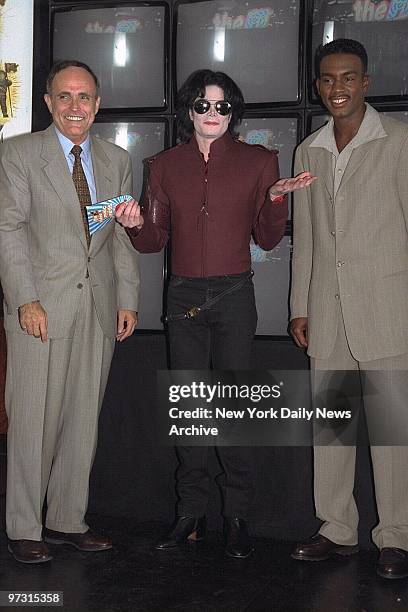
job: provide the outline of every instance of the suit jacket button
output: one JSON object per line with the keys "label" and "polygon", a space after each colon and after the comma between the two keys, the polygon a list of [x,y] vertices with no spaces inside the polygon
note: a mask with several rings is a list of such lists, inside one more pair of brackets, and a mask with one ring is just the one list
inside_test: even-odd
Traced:
{"label": "suit jacket button", "polygon": [[78,283],[77,286],[78,289],[82,289],[83,288],[83,284],[82,283]]}

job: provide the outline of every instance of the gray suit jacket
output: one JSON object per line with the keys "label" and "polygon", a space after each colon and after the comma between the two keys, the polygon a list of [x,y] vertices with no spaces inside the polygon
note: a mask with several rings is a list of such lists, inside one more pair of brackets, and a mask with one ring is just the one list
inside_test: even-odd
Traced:
{"label": "gray suit jacket", "polygon": [[310,146],[318,134],[312,134],[296,150],[295,172],[306,170],[319,177],[309,188],[295,193],[291,303],[291,317],[309,317],[309,353],[312,357],[326,359],[332,351],[336,335],[338,307],[341,303],[347,337],[352,355],[359,361],[367,361],[408,352],[408,125],[384,116],[379,117],[386,135],[365,143],[354,149],[335,197],[333,191],[332,154],[325,148]]}
{"label": "gray suit jacket", "polygon": [[[50,338],[68,337],[72,335],[82,287],[85,282],[90,282],[98,318],[105,335],[113,338],[116,333],[117,309],[137,310],[139,279],[137,255],[122,227],[117,222],[111,222],[93,236],[88,252],[78,199],[69,169],[53,125],[44,131],[6,140],[0,147],[0,275],[5,297],[5,327],[8,332],[22,333],[18,319],[18,306],[39,299],[48,314],[48,332]],[[131,161],[127,152],[113,144],[96,138],[91,138],[91,152],[98,202],[121,194],[132,193]]]}

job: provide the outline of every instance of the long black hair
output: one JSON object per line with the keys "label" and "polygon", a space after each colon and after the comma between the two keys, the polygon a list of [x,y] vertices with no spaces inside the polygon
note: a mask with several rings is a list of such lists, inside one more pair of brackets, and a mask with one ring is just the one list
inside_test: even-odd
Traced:
{"label": "long black hair", "polygon": [[245,107],[243,95],[240,89],[237,85],[229,76],[222,72],[217,72],[207,69],[200,69],[191,74],[180,88],[177,94],[177,104],[176,108],[177,118],[177,131],[178,137],[181,142],[185,142],[190,139],[194,131],[193,123],[190,118],[189,113],[196,99],[205,96],[205,90],[207,86],[215,85],[222,89],[224,93],[224,99],[230,102],[232,109],[232,115],[228,127],[229,131],[233,137],[237,137],[236,127],[239,125],[242,119]]}

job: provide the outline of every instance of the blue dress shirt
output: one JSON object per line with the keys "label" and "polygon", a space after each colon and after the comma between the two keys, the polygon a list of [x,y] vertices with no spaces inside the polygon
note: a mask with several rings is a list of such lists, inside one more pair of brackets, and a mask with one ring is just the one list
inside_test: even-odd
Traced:
{"label": "blue dress shirt", "polygon": [[[80,145],[82,149],[81,156],[81,161],[88,185],[92,204],[97,203],[97,198],[95,181],[93,171],[91,152],[91,143],[89,135],[88,135],[87,139]],[[74,162],[74,157],[71,150],[74,145],[74,143],[67,138],[54,126],[71,174],[72,174]]]}

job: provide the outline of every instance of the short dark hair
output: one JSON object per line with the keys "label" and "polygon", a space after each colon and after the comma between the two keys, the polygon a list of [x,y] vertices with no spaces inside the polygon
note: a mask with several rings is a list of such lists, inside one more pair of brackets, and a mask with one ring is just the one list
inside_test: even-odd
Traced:
{"label": "short dark hair", "polygon": [[343,38],[338,38],[326,44],[322,44],[317,48],[315,56],[315,72],[316,78],[320,79],[320,67],[322,59],[325,57],[332,54],[352,54],[358,56],[362,62],[364,74],[367,74],[368,64],[368,56],[366,50],[362,44],[356,40]]}
{"label": "short dark hair", "polygon": [[51,93],[52,85],[54,79],[57,74],[66,68],[75,67],[81,68],[87,71],[92,77],[95,83],[96,91],[97,95],[99,95],[99,82],[97,77],[90,67],[86,64],[82,62],[75,60],[59,60],[53,64],[47,77],[46,83],[47,93],[49,94]]}
{"label": "short dark hair", "polygon": [[185,142],[190,139],[194,131],[193,123],[190,118],[189,113],[196,99],[205,96],[205,90],[207,86],[215,85],[219,87],[223,90],[225,99],[229,101],[232,107],[232,115],[228,127],[229,131],[233,137],[239,136],[235,128],[239,125],[242,119],[245,107],[243,95],[239,87],[229,76],[222,72],[215,72],[209,69],[201,69],[192,73],[186,80],[180,88],[177,94],[176,117],[177,115],[177,129],[178,137],[181,142]]}

